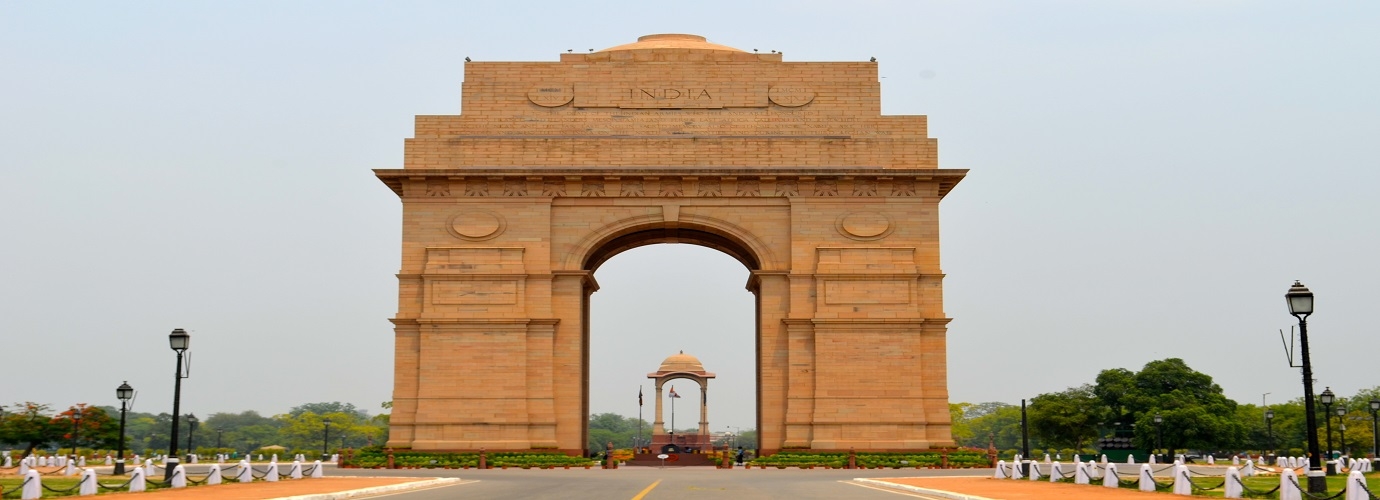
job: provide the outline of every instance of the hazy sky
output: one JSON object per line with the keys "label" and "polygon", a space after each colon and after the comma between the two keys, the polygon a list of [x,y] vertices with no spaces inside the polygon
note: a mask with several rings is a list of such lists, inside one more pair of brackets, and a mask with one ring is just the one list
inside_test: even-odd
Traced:
{"label": "hazy sky", "polygon": [[[1310,330],[1318,383],[1345,395],[1380,383],[1380,333],[1373,316],[1380,299],[1380,178],[1375,151],[1380,128],[1380,3],[1089,0],[1080,2],[295,2],[0,2],[0,202],[4,243],[0,248],[0,401],[115,404],[113,390],[124,379],[140,390],[138,411],[170,411],[174,357],[165,335],[178,326],[193,332],[192,378],[184,384],[183,409],[201,414],[252,409],[271,415],[303,402],[343,400],[374,411],[391,396],[392,332],[400,242],[400,202],[369,170],[399,167],[415,114],[457,114],[464,59],[556,61],[559,52],[616,46],[648,33],[687,32],[736,48],[784,51],[787,61],[879,61],[885,114],[927,114],[943,167],[972,170],[940,206],[952,401],[1013,401],[1091,381],[1099,370],[1176,356],[1215,378],[1233,399],[1256,404],[1301,396],[1299,372],[1286,366],[1277,331],[1293,324],[1281,296],[1299,278],[1318,295]],[[710,396],[713,429],[753,426],[752,301],[741,264],[706,248],[661,245],[634,250],[610,260],[596,275],[604,289],[594,295],[592,411],[636,414],[635,391],[646,379],[664,357],[684,348],[717,374]],[[697,419],[692,404],[681,403],[676,424],[687,428]],[[676,384],[692,403],[693,385]],[[656,323],[652,332],[622,325]]]}

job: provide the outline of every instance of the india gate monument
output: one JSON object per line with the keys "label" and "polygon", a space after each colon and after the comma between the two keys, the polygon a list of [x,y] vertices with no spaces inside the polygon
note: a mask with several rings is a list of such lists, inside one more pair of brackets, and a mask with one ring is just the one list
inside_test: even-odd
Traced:
{"label": "india gate monument", "polygon": [[877,62],[788,62],[782,54],[739,50],[692,35],[664,34],[590,53],[562,53],[555,62],[465,62],[460,115],[416,116],[414,138],[406,140],[402,168],[374,172],[402,201],[402,253],[395,331],[394,404],[387,446],[415,450],[538,450],[583,453],[589,412],[590,296],[600,288],[593,275],[603,262],[628,249],[659,243],[699,244],[731,255],[751,272],[746,287],[756,296],[755,379],[755,383],[760,453],[788,450],[915,450],[952,446],[946,376],[946,328],[939,249],[939,204],[967,171],[938,167],[936,140],[928,137],[926,116],[883,116]]}

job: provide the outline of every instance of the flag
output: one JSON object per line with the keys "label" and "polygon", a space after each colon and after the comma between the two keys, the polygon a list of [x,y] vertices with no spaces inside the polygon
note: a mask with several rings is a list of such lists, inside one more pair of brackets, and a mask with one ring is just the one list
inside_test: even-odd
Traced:
{"label": "flag", "polygon": [[674,389],[674,386],[670,387],[669,396],[671,398],[679,398],[682,397],[678,395]]}
{"label": "flag", "polygon": [[639,387],[639,396],[638,394],[639,407],[643,406],[643,392],[641,387]]}

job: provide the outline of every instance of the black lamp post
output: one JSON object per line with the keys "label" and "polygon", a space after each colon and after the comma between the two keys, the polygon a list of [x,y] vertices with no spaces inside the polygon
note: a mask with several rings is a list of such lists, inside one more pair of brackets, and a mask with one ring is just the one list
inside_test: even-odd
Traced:
{"label": "black lamp post", "polygon": [[1379,413],[1380,415],[1380,399],[1374,399],[1369,402],[1370,410],[1371,408],[1373,431],[1373,445],[1372,458],[1380,459],[1380,427],[1377,423],[1380,418],[1376,418]]}
{"label": "black lamp post", "polygon": [[82,407],[76,407],[73,411],[73,426],[72,449],[71,457],[74,461],[77,456],[77,450],[80,428],[80,423],[82,416]]}
{"label": "black lamp post", "polygon": [[[1326,434],[1326,440],[1327,448],[1325,452],[1326,460],[1330,462],[1332,458],[1333,448],[1330,423],[1331,421],[1331,406],[1335,401],[1335,395],[1330,391],[1330,387],[1326,387],[1322,394],[1320,394],[1319,399],[1324,408],[1324,414]],[[1329,464],[1327,472],[1330,475],[1335,473]]]}
{"label": "black lamp post", "polygon": [[325,418],[323,421],[323,445],[322,460],[327,460],[329,455],[328,454],[328,449],[329,429],[331,422],[329,418]]}
{"label": "black lamp post", "polygon": [[1272,409],[1265,412],[1265,418],[1267,426],[1267,447],[1272,452],[1274,451],[1274,447],[1272,429],[1272,421],[1275,415]]}
{"label": "black lamp post", "polygon": [[[1161,415],[1157,413],[1153,416],[1153,420],[1156,425],[1157,439],[1157,443],[1156,449],[1158,450],[1163,448],[1162,435],[1162,427],[1163,419]],[[1162,456],[1162,462],[1167,460],[1167,456]]]}
{"label": "black lamp post", "polygon": [[170,348],[175,351],[177,355],[173,408],[172,412],[171,433],[165,473],[165,481],[171,481],[173,477],[175,468],[179,462],[177,450],[180,404],[180,388],[183,375],[183,356],[189,347],[190,335],[183,329],[179,328],[172,331],[169,336]]}
{"label": "black lamp post", "polygon": [[217,453],[220,453],[220,449],[222,448],[222,437],[223,429],[216,429],[217,435],[217,439],[216,443]]}
{"label": "black lamp post", "polygon": [[199,421],[194,414],[189,414],[187,418],[189,425],[189,432],[187,444],[188,458],[190,462],[190,456],[194,454],[194,433],[198,425]]}
{"label": "black lamp post", "polygon": [[125,462],[124,458],[126,413],[128,408],[127,404],[133,398],[134,390],[126,381],[116,389],[117,397],[121,402],[120,428],[119,432],[117,448],[117,458],[114,467],[114,475],[123,475],[125,472]]}
{"label": "black lamp post", "polygon": [[1299,322],[1302,365],[1302,380],[1304,387],[1304,397],[1307,439],[1311,458],[1308,474],[1308,489],[1310,493],[1325,493],[1327,489],[1325,474],[1322,468],[1322,459],[1316,434],[1316,420],[1313,391],[1313,380],[1306,327],[1306,318],[1314,312],[1314,294],[1298,281],[1286,292],[1286,300],[1291,315],[1295,316]]}
{"label": "black lamp post", "polygon": [[1022,442],[1022,458],[1020,466],[1023,476],[1029,477],[1029,453],[1028,426],[1026,400],[1022,398],[1021,405],[1021,420]]}
{"label": "black lamp post", "polygon": [[1348,413],[1344,402],[1337,408],[1336,412],[1339,422],[1339,446],[1342,458],[1343,457],[1347,456],[1347,447],[1345,439],[1345,416]]}

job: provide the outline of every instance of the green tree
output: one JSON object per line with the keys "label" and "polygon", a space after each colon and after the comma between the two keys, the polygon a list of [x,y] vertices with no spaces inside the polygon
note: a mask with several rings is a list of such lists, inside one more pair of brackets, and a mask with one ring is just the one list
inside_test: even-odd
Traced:
{"label": "green tree", "polygon": [[1050,445],[1080,450],[1099,435],[1099,429],[1105,410],[1094,391],[1093,386],[1086,384],[1078,387],[1073,387],[1061,392],[1037,395],[1031,402],[1028,412],[1028,419],[1031,433]]}
{"label": "green tree", "polygon": [[[604,450],[607,443],[612,442],[615,448],[625,448],[632,447],[634,442],[633,438],[638,435],[638,420],[634,418],[629,418],[613,413],[601,413],[590,416],[587,446],[590,450],[600,451]],[[642,421],[642,442],[649,442],[651,435],[651,427],[646,421]]]}
{"label": "green tree", "polygon": [[[1245,425],[1236,416],[1237,403],[1225,397],[1220,386],[1214,383],[1211,377],[1190,368],[1179,358],[1170,358],[1150,362],[1127,379],[1127,371],[1120,369],[1103,371],[1098,377],[1099,387],[1094,391],[1110,413],[1119,413],[1117,421],[1133,420],[1136,424],[1135,440],[1143,448],[1155,448],[1162,433],[1164,446],[1170,450],[1190,448],[1213,450],[1239,448],[1245,444],[1247,434]],[[1158,425],[1153,421],[1156,414],[1162,415],[1163,423]]]}
{"label": "green tree", "polygon": [[61,421],[54,418],[49,405],[32,402],[24,402],[10,406],[0,421],[0,442],[12,443],[25,448],[22,457],[30,456],[37,447],[46,446],[53,442],[62,431],[60,427]]}

